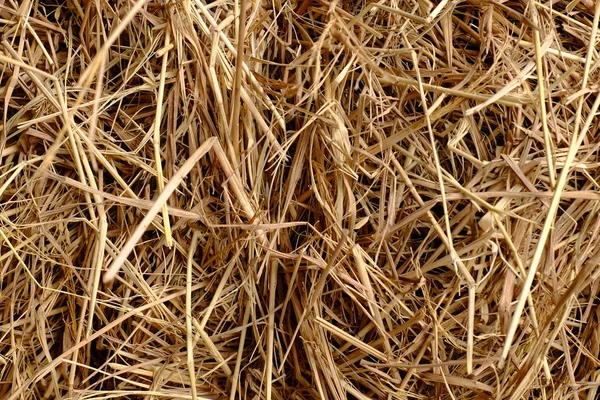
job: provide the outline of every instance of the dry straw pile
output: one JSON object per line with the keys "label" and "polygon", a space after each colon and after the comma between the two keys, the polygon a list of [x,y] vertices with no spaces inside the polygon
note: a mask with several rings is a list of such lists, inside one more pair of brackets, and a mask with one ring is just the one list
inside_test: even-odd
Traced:
{"label": "dry straw pile", "polygon": [[0,0],[0,153],[0,399],[20,399],[594,399],[600,381],[599,282],[600,178],[598,8],[593,0],[382,0],[378,1],[314,0],[86,0]]}

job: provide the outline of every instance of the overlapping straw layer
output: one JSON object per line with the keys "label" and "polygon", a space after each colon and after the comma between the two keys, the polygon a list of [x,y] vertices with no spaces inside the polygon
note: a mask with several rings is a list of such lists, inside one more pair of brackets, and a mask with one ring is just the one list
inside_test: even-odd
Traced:
{"label": "overlapping straw layer", "polygon": [[600,377],[598,320],[600,203],[599,58],[598,32],[600,9],[594,1],[476,0],[286,1],[0,0],[0,154],[0,398],[5,399],[542,399],[595,399]]}

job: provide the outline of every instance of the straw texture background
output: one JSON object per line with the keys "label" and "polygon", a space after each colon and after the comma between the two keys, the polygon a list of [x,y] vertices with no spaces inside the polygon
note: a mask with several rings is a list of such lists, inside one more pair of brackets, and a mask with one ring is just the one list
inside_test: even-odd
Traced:
{"label": "straw texture background", "polygon": [[317,0],[86,0],[0,0],[0,399],[305,399],[595,399],[600,379],[599,293],[600,233],[599,7],[593,0],[385,0],[375,1]]}

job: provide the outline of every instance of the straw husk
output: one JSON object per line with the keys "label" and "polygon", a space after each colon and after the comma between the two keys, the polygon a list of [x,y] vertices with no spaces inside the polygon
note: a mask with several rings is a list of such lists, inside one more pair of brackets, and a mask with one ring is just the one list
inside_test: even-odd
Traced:
{"label": "straw husk", "polygon": [[0,399],[482,399],[595,398],[600,380],[598,320],[600,202],[598,47],[600,8],[594,1],[386,0],[378,1],[308,0],[50,1],[0,1],[0,98],[3,103],[0,130]]}

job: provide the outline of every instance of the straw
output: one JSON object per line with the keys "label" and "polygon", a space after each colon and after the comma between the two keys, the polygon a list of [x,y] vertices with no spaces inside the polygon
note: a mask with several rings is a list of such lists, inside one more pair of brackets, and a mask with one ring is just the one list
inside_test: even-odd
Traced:
{"label": "straw", "polygon": [[600,346],[599,314],[600,174],[598,26],[600,7],[595,1],[389,0],[367,1],[133,0],[70,2],[24,0],[0,2],[0,399],[297,399],[594,399],[597,393]]}

